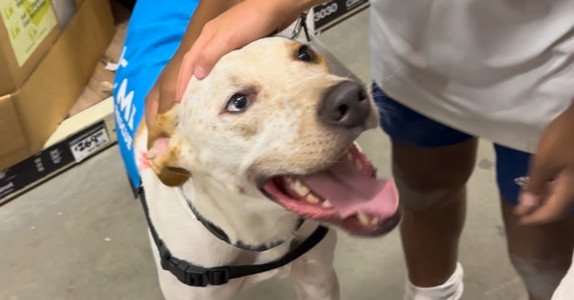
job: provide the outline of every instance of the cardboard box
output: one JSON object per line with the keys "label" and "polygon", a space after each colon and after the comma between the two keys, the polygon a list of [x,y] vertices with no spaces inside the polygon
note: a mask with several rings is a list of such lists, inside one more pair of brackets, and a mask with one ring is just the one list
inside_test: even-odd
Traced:
{"label": "cardboard box", "polygon": [[52,136],[43,150],[0,172],[0,205],[31,189],[92,156],[115,144],[116,136],[114,129],[113,106],[111,97],[72,117],[64,120]]}
{"label": "cardboard box", "polygon": [[58,23],[59,28],[65,28],[70,20],[74,16],[77,11],[77,3],[73,0],[52,0],[53,9]]}
{"label": "cardboard box", "polygon": [[80,7],[85,0],[74,0],[75,3],[77,7]]}
{"label": "cardboard box", "polygon": [[0,3],[0,67],[0,95],[12,92],[23,83],[50,49],[60,34],[60,30],[57,25],[57,20],[52,8],[51,2],[47,0],[32,1],[28,0],[2,0]]}
{"label": "cardboard box", "polygon": [[[109,1],[105,0],[83,0],[80,7],[48,51],[28,77],[9,97],[18,120],[26,147],[19,147],[19,151],[4,149],[0,152],[0,170],[19,162],[22,157],[27,157],[41,150],[46,141],[66,115],[84,88],[102,54],[111,40],[115,29]],[[5,157],[2,151],[14,153]],[[0,136],[0,142],[7,137]]]}
{"label": "cardboard box", "polygon": [[27,147],[26,140],[24,139],[18,116],[14,107],[13,99],[9,94],[8,96],[0,97],[0,154],[1,160],[10,161],[19,161],[25,159],[27,156]]}

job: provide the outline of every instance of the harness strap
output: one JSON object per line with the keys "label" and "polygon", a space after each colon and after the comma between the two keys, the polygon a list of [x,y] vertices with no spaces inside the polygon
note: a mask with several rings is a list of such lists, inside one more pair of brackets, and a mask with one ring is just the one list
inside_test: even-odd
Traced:
{"label": "harness strap", "polygon": [[150,217],[144,189],[141,190],[140,198],[149,229],[160,256],[162,269],[166,270],[173,274],[179,281],[187,285],[197,287],[205,287],[209,285],[221,285],[226,283],[232,279],[261,273],[275,269],[284,266],[298,258],[310,250],[320,242],[327,235],[328,227],[320,226],[302,243],[294,249],[279,259],[263,264],[254,265],[224,266],[208,268],[198,266],[172,256],[171,252],[160,238],[151,221]]}
{"label": "harness strap", "polygon": [[[229,238],[225,231],[216,225],[204,218],[195,208],[186,196],[182,188],[179,186],[179,191],[181,196],[196,218],[206,229],[216,237],[230,245],[245,250],[262,252],[273,248],[283,244],[287,240],[281,240],[273,242],[269,244],[254,245],[250,245],[240,241],[233,243]],[[294,231],[296,231],[304,224],[304,219],[300,218],[297,222]]]}

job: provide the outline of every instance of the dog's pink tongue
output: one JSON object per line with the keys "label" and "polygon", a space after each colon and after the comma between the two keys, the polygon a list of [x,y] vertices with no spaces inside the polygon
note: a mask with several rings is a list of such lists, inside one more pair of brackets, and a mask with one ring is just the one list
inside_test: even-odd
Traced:
{"label": "dog's pink tongue", "polygon": [[303,177],[302,179],[308,187],[324,198],[329,200],[342,218],[345,218],[359,212],[368,213],[375,216],[383,217],[391,217],[396,213],[398,206],[398,193],[393,181],[382,180],[378,180],[361,171],[357,170],[348,162],[339,162],[327,170]]}

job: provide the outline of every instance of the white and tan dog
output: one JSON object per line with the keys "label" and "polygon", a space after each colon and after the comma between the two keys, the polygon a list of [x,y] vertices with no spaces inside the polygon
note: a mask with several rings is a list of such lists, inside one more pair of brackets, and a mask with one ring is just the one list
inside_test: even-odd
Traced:
{"label": "white and tan dog", "polygon": [[[331,74],[324,58],[310,47],[285,38],[274,37],[259,40],[228,54],[221,59],[206,79],[189,81],[183,101],[167,113],[159,116],[156,127],[148,130],[142,123],[135,142],[139,169],[147,198],[150,218],[159,236],[173,256],[199,266],[209,267],[260,264],[281,258],[316,229],[319,223],[332,224],[354,235],[373,236],[388,232],[398,223],[396,191],[392,182],[375,179],[375,170],[353,142],[364,130],[378,126],[378,114],[373,102],[360,85],[350,79]],[[152,242],[162,290],[166,299],[220,300],[229,299],[239,291],[258,282],[281,274],[291,276],[300,299],[339,299],[338,282],[332,266],[336,236],[332,229],[317,246],[287,266],[255,275],[234,279],[221,286],[193,287],[183,284],[172,274],[162,269],[156,245]],[[213,234],[197,219],[196,214],[219,228],[230,240],[225,242]],[[272,246],[270,250],[250,251],[241,248]],[[298,228],[300,218],[307,220]]]}

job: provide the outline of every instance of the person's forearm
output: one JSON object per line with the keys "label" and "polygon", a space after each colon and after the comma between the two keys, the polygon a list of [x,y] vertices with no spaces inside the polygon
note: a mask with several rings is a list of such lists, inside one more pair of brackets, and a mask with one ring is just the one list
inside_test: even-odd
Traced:
{"label": "person's forearm", "polygon": [[174,57],[181,59],[191,47],[200,34],[205,24],[238,3],[242,2],[242,0],[201,0],[191,18],[185,33],[178,49]]}
{"label": "person's forearm", "polygon": [[[293,11],[294,8],[297,11],[304,11],[313,7],[314,6],[329,1],[327,0],[202,0],[198,5],[189,23],[183,38],[177,51],[174,57],[181,59],[191,47],[200,34],[204,25],[208,22],[242,1],[259,2],[258,5],[272,5],[277,11]],[[289,22],[291,18],[286,17],[286,22]],[[290,24],[282,24],[282,26],[286,27]]]}

